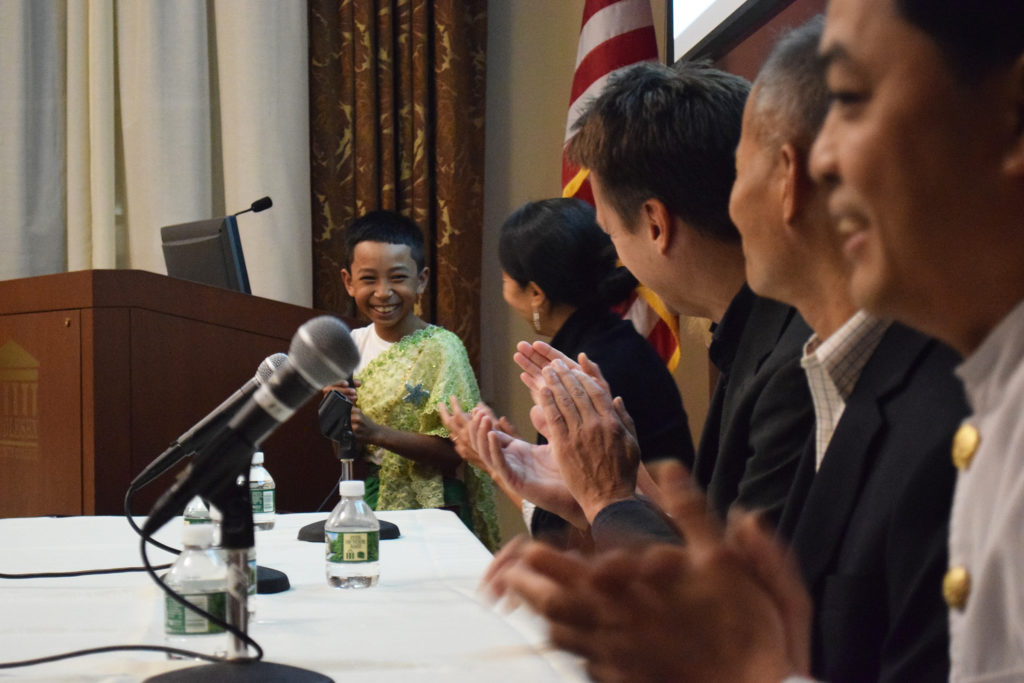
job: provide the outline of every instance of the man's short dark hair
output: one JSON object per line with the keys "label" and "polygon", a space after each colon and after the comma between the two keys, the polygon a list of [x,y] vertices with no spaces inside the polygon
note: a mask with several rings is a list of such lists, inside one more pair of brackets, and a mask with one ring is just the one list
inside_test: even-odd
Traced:
{"label": "man's short dark hair", "polygon": [[416,262],[418,271],[422,271],[425,266],[425,254],[423,233],[414,221],[397,212],[385,210],[376,210],[367,213],[353,221],[348,227],[345,234],[346,268],[351,268],[354,249],[358,243],[368,241],[409,246],[412,259]]}
{"label": "man's short dark hair", "polygon": [[567,147],[571,161],[596,173],[609,202],[628,225],[646,200],[655,198],[663,202],[670,212],[697,230],[723,241],[739,241],[739,235],[728,214],[729,195],[735,178],[734,155],[741,131],[742,113],[750,85],[745,79],[701,64],[681,63],[673,67],[648,62],[626,67],[611,74],[602,94],[589,104],[575,127],[577,131]]}
{"label": "man's short dark hair", "polygon": [[807,154],[823,123],[829,107],[829,98],[825,78],[824,63],[817,51],[824,28],[824,17],[819,15],[782,35],[763,64],[754,83],[752,107],[756,115],[757,134],[767,141],[792,142],[803,153]]}
{"label": "man's short dark hair", "polygon": [[954,73],[965,83],[977,83],[994,69],[1008,65],[1024,54],[1024,3],[1019,0],[894,0],[897,11],[911,24],[928,34],[939,47]]}

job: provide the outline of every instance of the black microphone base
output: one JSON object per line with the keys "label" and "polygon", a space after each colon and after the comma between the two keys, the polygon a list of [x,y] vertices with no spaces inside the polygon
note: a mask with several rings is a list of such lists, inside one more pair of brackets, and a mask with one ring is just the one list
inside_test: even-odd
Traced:
{"label": "black microphone base", "polygon": [[263,661],[240,661],[205,665],[172,671],[146,679],[146,683],[245,683],[262,681],[292,683],[333,683],[333,679],[315,672],[295,667]]}
{"label": "black microphone base", "polygon": [[272,594],[286,591],[290,589],[290,581],[285,573],[278,570],[260,565],[257,565],[257,594]]}
{"label": "black microphone base", "polygon": [[[308,524],[302,527],[298,533],[298,540],[310,542],[318,542],[323,543],[325,540],[325,520],[320,521]],[[389,540],[399,538],[401,534],[398,526],[390,522],[382,520],[378,520],[380,525],[380,533],[379,538],[382,540]]]}

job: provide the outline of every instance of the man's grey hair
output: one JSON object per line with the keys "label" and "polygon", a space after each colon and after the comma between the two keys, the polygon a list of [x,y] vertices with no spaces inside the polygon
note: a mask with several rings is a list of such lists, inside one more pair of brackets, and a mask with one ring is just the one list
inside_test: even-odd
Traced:
{"label": "man's grey hair", "polygon": [[829,106],[829,98],[824,76],[824,65],[818,54],[818,47],[824,27],[824,17],[818,15],[802,25],[783,34],[764,63],[754,83],[753,104],[759,134],[776,143],[792,142],[802,149],[808,151],[823,122]]}

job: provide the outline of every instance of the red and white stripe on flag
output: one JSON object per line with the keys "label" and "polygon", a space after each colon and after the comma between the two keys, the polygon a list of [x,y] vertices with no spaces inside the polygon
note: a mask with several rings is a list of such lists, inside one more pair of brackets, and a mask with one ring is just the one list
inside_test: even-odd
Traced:
{"label": "red and white stripe on flag", "polygon": [[[571,165],[565,157],[565,146],[574,134],[574,126],[589,101],[599,95],[610,73],[629,64],[658,59],[657,45],[652,13],[649,0],[586,0],[583,14],[562,155],[562,181],[564,197],[577,197],[594,204],[586,170]],[[670,314],[655,293],[640,285],[627,301],[616,307],[617,311],[632,322],[638,330],[654,347],[670,369],[674,370],[679,361],[678,318]]]}

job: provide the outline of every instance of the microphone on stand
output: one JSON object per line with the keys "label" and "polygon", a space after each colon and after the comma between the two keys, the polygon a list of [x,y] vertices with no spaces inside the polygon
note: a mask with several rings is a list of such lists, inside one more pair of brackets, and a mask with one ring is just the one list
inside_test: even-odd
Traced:
{"label": "microphone on stand", "polygon": [[143,527],[143,534],[151,535],[183,510],[188,501],[196,494],[206,498],[222,512],[221,546],[227,550],[228,576],[226,613],[228,622],[234,629],[229,662],[174,671],[147,680],[155,682],[181,681],[274,680],[303,681],[330,681],[326,677],[311,671],[255,660],[248,656],[246,642],[238,634],[247,632],[246,588],[248,571],[248,550],[254,545],[254,529],[247,477],[252,455],[266,437],[323,387],[337,382],[346,377],[358,363],[359,353],[344,323],[332,316],[322,316],[304,323],[293,337],[286,361],[248,398],[228,423],[219,430],[196,456],[177,481],[157,502]]}
{"label": "microphone on stand", "polygon": [[[230,420],[241,406],[272,373],[274,369],[288,360],[286,354],[278,353],[265,358],[258,367],[256,375],[196,424],[176,439],[174,443],[148,465],[133,479],[125,493],[123,504],[123,511],[129,526],[142,536],[142,532],[133,518],[132,501],[136,492],[179,462],[204,446],[208,440]],[[149,537],[148,542],[168,552],[178,554],[178,550]]]}
{"label": "microphone on stand", "polygon": [[201,449],[214,434],[218,433],[236,413],[239,409],[272,374],[274,370],[284,364],[289,358],[283,353],[276,353],[264,359],[260,364],[255,375],[226,400],[176,439],[173,444],[142,470],[133,480],[129,486],[132,491],[140,489],[175,465],[183,458]]}
{"label": "microphone on stand", "polygon": [[[336,390],[332,390],[325,395],[318,408],[318,418],[322,435],[338,444],[338,459],[344,459],[351,458],[356,446],[356,442],[351,423],[351,412],[353,405],[345,396]],[[351,378],[348,383],[352,383]]]}
{"label": "microphone on stand", "polygon": [[253,394],[247,398],[227,423],[218,426],[175,485],[159,499],[142,529],[149,536],[183,510],[188,501],[195,495],[203,496],[216,504],[216,498],[236,488],[238,475],[247,473],[251,463],[251,456],[266,437],[323,387],[335,383],[348,375],[358,362],[359,353],[344,323],[331,316],[320,316],[302,325],[292,339],[287,358]]}
{"label": "microphone on stand", "polygon": [[251,203],[249,208],[243,210],[231,215],[236,217],[239,215],[249,212],[260,212],[272,207],[273,203],[269,196],[265,196]]}
{"label": "microphone on stand", "polygon": [[[352,479],[352,464],[357,445],[351,424],[352,403],[340,392],[333,390],[325,395],[318,408],[318,417],[322,435],[337,444],[336,454],[342,465],[342,480]],[[326,519],[304,525],[297,534],[298,541],[325,543],[325,527]],[[380,520],[379,539],[386,540],[397,538],[401,535],[398,526],[385,520]],[[330,494],[324,501],[325,504],[331,498]],[[353,381],[348,378],[350,386]]]}

